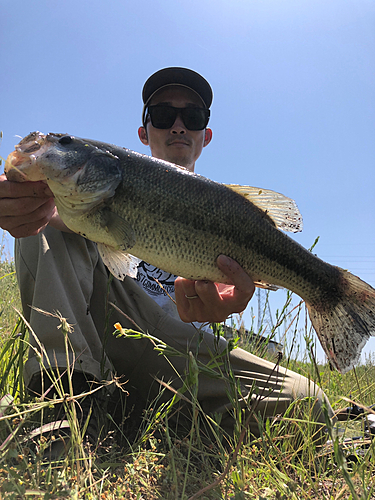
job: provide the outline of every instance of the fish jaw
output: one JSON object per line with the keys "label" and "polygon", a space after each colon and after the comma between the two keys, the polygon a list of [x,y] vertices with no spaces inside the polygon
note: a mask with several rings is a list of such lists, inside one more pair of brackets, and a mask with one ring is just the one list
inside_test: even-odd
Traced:
{"label": "fish jaw", "polygon": [[[86,140],[59,133],[50,133],[46,135],[39,132],[33,132],[20,141],[15,147],[15,151],[9,154],[5,166],[5,172],[8,180],[20,182],[46,180],[63,212],[73,207],[76,212],[80,210],[86,212],[106,199],[112,197],[115,189],[121,180],[121,176],[116,165],[117,158],[106,151],[102,151],[97,147],[88,144]],[[99,168],[92,168],[97,161],[101,167],[101,178],[92,179],[89,172],[98,172]],[[89,182],[81,182],[85,178],[89,178]]]}
{"label": "fish jaw", "polygon": [[18,182],[35,181],[46,180],[46,176],[41,170],[36,160],[37,158],[45,148],[46,136],[39,132],[33,132],[20,141],[20,143],[15,146],[15,151],[9,154],[6,160],[4,170],[9,181]]}
{"label": "fish jaw", "polygon": [[65,144],[59,142],[68,137],[75,144],[81,141],[64,134],[58,134],[50,133],[46,135],[39,132],[33,132],[20,141],[15,147],[15,151],[9,154],[6,161],[5,170],[8,180],[21,182],[30,181],[48,180],[51,178],[58,181],[63,181],[75,174],[84,165],[88,155],[88,152],[81,148],[84,154],[79,155],[75,155],[75,161],[67,161]]}

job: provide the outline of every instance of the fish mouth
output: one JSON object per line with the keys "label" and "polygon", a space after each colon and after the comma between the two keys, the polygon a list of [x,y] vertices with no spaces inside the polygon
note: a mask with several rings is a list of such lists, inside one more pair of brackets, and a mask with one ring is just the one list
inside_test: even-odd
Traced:
{"label": "fish mouth", "polygon": [[68,134],[54,133],[50,133],[46,135],[42,133],[37,131],[31,133],[21,140],[15,147],[15,151],[20,155],[27,156],[37,152],[45,145],[56,143],[62,137]]}
{"label": "fish mouth", "polygon": [[6,173],[8,181],[21,182],[39,180],[41,181],[40,174],[35,167],[36,157],[46,143],[46,136],[39,132],[32,132],[20,141],[15,147],[15,151],[9,154],[5,162],[4,171]]}
{"label": "fish mouth", "polygon": [[15,151],[21,155],[30,155],[35,152],[39,150],[44,143],[46,138],[46,136],[40,132],[33,132],[28,135],[19,142],[15,147]]}

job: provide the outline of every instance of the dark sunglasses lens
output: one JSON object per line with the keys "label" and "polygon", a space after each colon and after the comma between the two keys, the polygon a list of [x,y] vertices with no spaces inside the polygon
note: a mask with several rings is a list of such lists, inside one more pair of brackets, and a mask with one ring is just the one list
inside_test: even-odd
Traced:
{"label": "dark sunglasses lens", "polygon": [[207,125],[209,116],[209,111],[205,109],[199,108],[185,108],[181,110],[181,112],[183,121],[187,129],[192,130],[200,130],[204,129]]}
{"label": "dark sunglasses lens", "polygon": [[177,111],[173,107],[167,106],[150,106],[148,110],[153,127],[161,129],[167,129],[173,126],[177,116]]}
{"label": "dark sunglasses lens", "polygon": [[202,108],[176,108],[169,106],[156,105],[154,106],[149,106],[148,111],[153,127],[161,129],[167,129],[172,127],[175,122],[178,113],[180,112],[183,122],[188,130],[194,130],[192,131],[203,130],[207,125],[209,120],[210,112],[209,110]]}

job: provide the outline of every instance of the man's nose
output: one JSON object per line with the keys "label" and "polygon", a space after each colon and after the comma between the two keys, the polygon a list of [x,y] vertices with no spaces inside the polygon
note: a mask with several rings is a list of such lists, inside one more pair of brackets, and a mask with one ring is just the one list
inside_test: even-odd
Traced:
{"label": "man's nose", "polygon": [[180,115],[180,113],[178,113],[175,121],[171,129],[171,133],[174,134],[185,134],[186,132],[186,127]]}

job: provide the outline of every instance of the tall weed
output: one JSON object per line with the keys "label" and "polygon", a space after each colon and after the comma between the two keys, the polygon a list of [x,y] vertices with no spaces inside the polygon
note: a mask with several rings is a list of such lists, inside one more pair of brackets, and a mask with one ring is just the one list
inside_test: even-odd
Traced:
{"label": "tall weed", "polygon": [[[285,414],[265,422],[259,421],[261,435],[257,439],[247,433],[247,417],[236,404],[238,387],[233,376],[230,386],[236,420],[235,436],[227,436],[220,426],[220,418],[205,414],[197,399],[198,373],[204,371],[207,376],[215,365],[203,366],[190,353],[186,359],[190,368],[181,390],[177,392],[160,380],[160,391],[170,395],[169,401],[159,406],[157,400],[141,411],[127,405],[127,395],[118,379],[112,382],[117,387],[118,403],[106,415],[105,431],[99,448],[85,447],[76,411],[80,402],[88,394],[74,395],[70,383],[67,392],[58,373],[52,374],[48,383],[53,385],[53,392],[45,388],[39,397],[29,395],[23,386],[23,364],[28,346],[28,334],[33,335],[18,316],[20,305],[12,258],[3,257],[0,262],[0,286],[1,300],[0,335],[0,498],[19,499],[23,498],[46,499],[64,498],[89,499],[254,499],[297,500],[306,499],[370,499],[375,497],[374,451],[372,441],[363,434],[364,419],[331,423],[327,415],[327,434],[329,444],[316,446],[309,403],[298,407],[292,405]],[[322,387],[336,411],[342,413],[353,401],[370,413],[375,399],[375,365],[373,356],[368,356],[363,364],[345,375],[332,371],[328,364],[317,363],[314,346],[315,338],[308,322],[304,304],[289,294],[283,307],[273,318],[273,326],[261,341],[257,334],[266,332],[265,326],[255,327],[255,320],[247,332],[238,317],[236,330],[240,333],[231,336],[229,350],[240,346],[275,363],[286,366],[308,377]],[[72,430],[72,444],[60,462],[42,463],[46,442],[39,427],[54,419],[54,408],[63,404]],[[175,427],[175,416],[182,400],[189,406],[191,415],[190,422],[183,433]],[[156,341],[146,333],[124,330],[117,324],[115,334],[147,337],[151,343]],[[51,374],[52,360],[47,360],[42,346],[38,345],[42,369]],[[175,354],[171,348],[157,341],[160,356]],[[214,334],[225,335],[226,331],[216,325]],[[358,441],[344,441],[348,436],[363,436]],[[280,339],[276,350],[272,349],[274,339]],[[67,373],[70,382],[72,364]],[[232,377],[223,371],[219,376]],[[67,326],[61,317],[62,328]]]}

